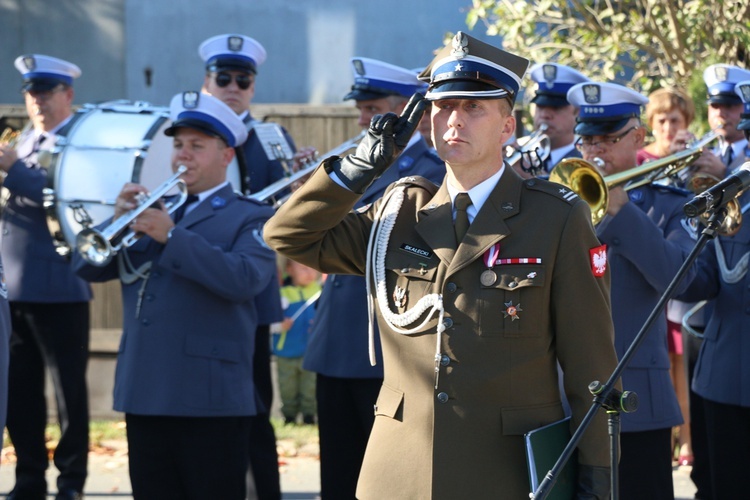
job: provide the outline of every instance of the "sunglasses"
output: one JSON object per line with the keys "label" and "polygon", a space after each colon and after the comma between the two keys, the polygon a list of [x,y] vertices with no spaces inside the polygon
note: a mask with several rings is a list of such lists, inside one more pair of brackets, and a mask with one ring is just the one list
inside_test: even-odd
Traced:
{"label": "sunglasses", "polygon": [[[249,88],[253,81],[250,75],[244,74],[240,74],[234,76],[234,80],[240,89],[245,90]],[[233,75],[225,72],[220,72],[215,75],[215,81],[218,86],[222,88],[227,87],[232,81]]]}

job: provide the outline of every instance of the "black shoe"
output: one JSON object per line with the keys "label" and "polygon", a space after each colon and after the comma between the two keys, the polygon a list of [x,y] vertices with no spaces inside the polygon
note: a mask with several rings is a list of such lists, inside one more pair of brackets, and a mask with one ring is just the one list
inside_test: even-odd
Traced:
{"label": "black shoe", "polygon": [[314,425],[315,423],[315,419],[314,415],[304,415],[303,418],[303,424],[308,425]]}
{"label": "black shoe", "polygon": [[292,417],[285,417],[285,425],[296,425],[296,418]]}
{"label": "black shoe", "polygon": [[63,490],[65,491],[58,492],[56,496],[55,495],[55,500],[82,500],[84,497],[82,493],[74,490]]}

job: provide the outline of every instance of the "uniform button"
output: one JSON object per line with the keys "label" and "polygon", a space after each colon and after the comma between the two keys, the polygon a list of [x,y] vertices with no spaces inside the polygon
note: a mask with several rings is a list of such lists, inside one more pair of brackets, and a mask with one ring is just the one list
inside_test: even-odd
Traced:
{"label": "uniform button", "polygon": [[150,302],[154,300],[155,296],[152,294],[147,294],[145,297],[146,300]]}
{"label": "uniform button", "polygon": [[449,356],[445,355],[442,355],[440,361],[441,366],[447,366],[449,365],[451,360],[450,360]]}
{"label": "uniform button", "polygon": [[409,268],[402,268],[401,271],[402,274],[408,274],[409,272]]}
{"label": "uniform button", "polygon": [[149,326],[150,324],[150,320],[146,318],[145,318],[141,321],[144,326]]}
{"label": "uniform button", "polygon": [[161,276],[161,273],[157,271],[151,273],[150,276],[151,279],[158,278]]}
{"label": "uniform button", "polygon": [[455,283],[451,282],[447,284],[446,288],[448,292],[452,293],[456,291],[457,290],[457,286]]}
{"label": "uniform button", "polygon": [[619,245],[620,243],[620,239],[618,238],[614,238],[612,241],[613,244],[615,245]]}
{"label": "uniform button", "polygon": [[334,287],[338,287],[337,288],[341,286],[341,283],[337,280],[333,281],[333,283]]}
{"label": "uniform button", "polygon": [[443,322],[443,324],[445,327],[446,328],[451,328],[453,325],[453,320],[450,318],[445,318]]}
{"label": "uniform button", "polygon": [[437,400],[441,403],[447,403],[449,399],[449,397],[446,392],[441,392],[437,394]]}
{"label": "uniform button", "polygon": [[179,262],[173,262],[172,267],[175,269],[180,269],[181,267],[181,263]]}
{"label": "uniform button", "polygon": [[511,282],[508,284],[509,288],[515,288],[518,284],[518,283],[514,281],[515,282]]}

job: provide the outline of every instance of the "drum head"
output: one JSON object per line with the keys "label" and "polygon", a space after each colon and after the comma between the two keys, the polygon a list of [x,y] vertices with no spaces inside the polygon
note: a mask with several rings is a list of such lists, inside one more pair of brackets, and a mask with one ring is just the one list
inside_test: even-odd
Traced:
{"label": "drum head", "polygon": [[[49,187],[55,192],[48,209],[50,230],[61,246],[74,247],[77,233],[88,226],[95,226],[112,217],[116,198],[124,184],[131,182],[141,184],[153,191],[172,175],[171,163],[172,139],[163,133],[171,125],[168,108],[153,106],[144,102],[115,101],[96,105],[86,105],[76,113],[65,137],[60,137],[52,153],[49,170]],[[227,177],[236,191],[240,190],[240,175],[236,159],[229,165]]]}

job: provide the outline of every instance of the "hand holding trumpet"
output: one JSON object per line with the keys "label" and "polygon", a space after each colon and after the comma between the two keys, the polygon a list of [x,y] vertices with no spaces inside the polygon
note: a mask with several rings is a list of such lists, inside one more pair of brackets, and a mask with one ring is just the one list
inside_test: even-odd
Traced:
{"label": "hand holding trumpet", "polygon": [[[163,202],[159,199],[157,208],[153,206],[146,209],[133,219],[129,226],[134,233],[141,235],[147,235],[156,241],[163,244],[167,242],[167,235],[174,224]],[[115,205],[114,220],[139,206],[141,202],[149,197],[149,192],[144,186],[133,183],[129,183],[124,185],[116,200]]]}

